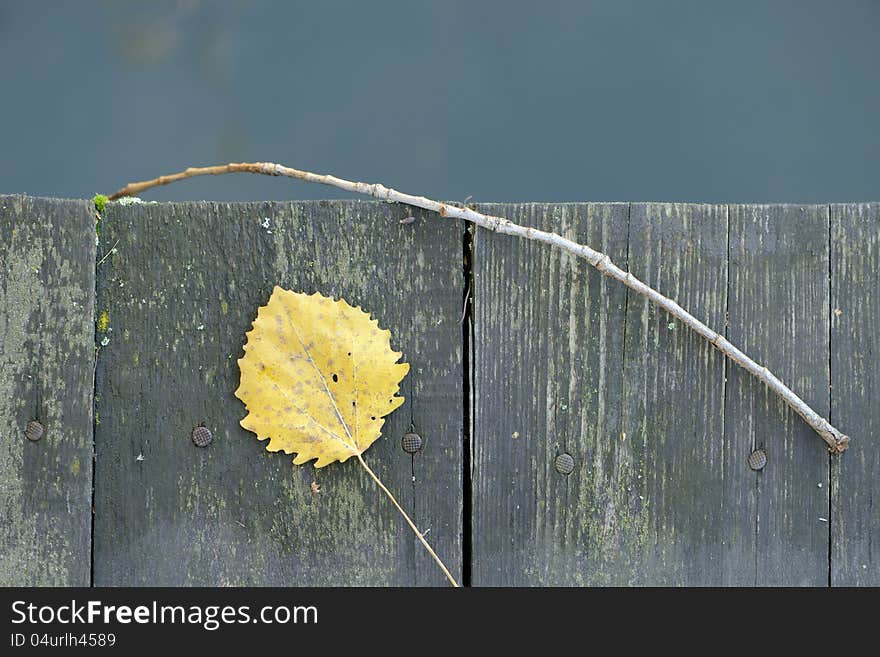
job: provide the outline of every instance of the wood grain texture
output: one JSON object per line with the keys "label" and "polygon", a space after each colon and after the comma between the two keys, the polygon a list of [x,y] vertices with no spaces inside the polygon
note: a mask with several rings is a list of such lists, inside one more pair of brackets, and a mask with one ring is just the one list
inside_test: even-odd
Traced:
{"label": "wood grain texture", "polygon": [[[412,370],[401,386],[407,403],[387,418],[382,437],[365,453],[365,459],[403,503],[453,573],[461,574],[462,361],[460,316],[463,283],[461,257],[462,225],[417,213],[415,225],[398,224],[408,209],[381,202],[319,202],[298,203],[110,205],[101,223],[103,244],[118,243],[116,253],[98,268],[98,317],[106,313],[97,377],[95,583],[105,585],[444,585],[446,580],[393,507],[354,459],[316,471],[311,465],[292,467],[290,456],[266,453],[264,444],[239,426],[245,407],[232,395],[239,381],[238,364],[246,331],[275,284],[295,290],[339,296],[370,311],[392,334],[392,347],[402,351]],[[400,449],[400,437],[412,428],[423,436],[427,447],[413,457]],[[189,432],[202,421],[214,433],[214,443],[203,450],[192,445]]]}
{"label": "wood grain texture", "polygon": [[[725,477],[729,483],[724,500],[731,502],[737,529],[729,546],[736,568],[725,568],[725,584],[747,585],[826,586],[828,581],[829,509],[829,454],[810,427],[762,384],[738,367],[728,367],[725,415]],[[828,206],[768,205],[731,205],[730,210],[730,289],[728,338],[792,387],[818,414],[829,417],[829,273]],[[751,471],[746,461],[750,452],[761,447],[767,452],[767,464],[760,472]]]}
{"label": "wood grain texture", "polygon": [[[560,585],[719,584],[723,542],[730,527],[721,516],[724,362],[715,350],[640,297],[556,251],[478,232],[475,260],[474,543],[474,583],[480,585]],[[558,231],[600,249],[643,280],[676,299],[709,325],[722,326],[726,305],[727,241],[726,211],[723,206],[638,204],[502,207],[506,217]],[[576,470],[566,478],[555,471],[552,460],[562,450],[575,456]]]}
{"label": "wood grain texture", "polygon": [[[633,463],[629,505],[642,520],[621,561],[630,568],[618,574],[616,583],[655,585],[713,585],[721,583],[723,544],[731,529],[722,507],[724,462],[723,437],[723,410],[725,359],[713,347],[641,297],[629,293],[626,320],[623,420],[627,457]],[[634,204],[630,213],[629,266],[634,275],[674,299],[704,323],[721,330],[725,318],[727,287],[727,219],[725,206],[676,204]]]}
{"label": "wood grain texture", "polygon": [[[95,234],[93,210],[88,202],[30,198],[22,196],[0,196],[0,519],[0,586],[86,586],[90,585],[92,453],[92,400],[94,357],[93,341]],[[28,421],[36,419],[46,428],[41,441],[28,442],[23,433]]]}
{"label": "wood grain texture", "polygon": [[[579,261],[549,247],[477,230],[473,255],[471,391],[464,391],[462,313],[462,224],[417,212],[414,225],[398,224],[411,209],[374,202],[109,205],[95,250],[94,212],[89,202],[0,195],[0,585],[179,585],[445,585],[445,578],[386,499],[355,463],[296,468],[238,426],[246,410],[234,396],[244,335],[275,284],[344,297],[374,313],[412,368],[401,389],[407,400],[364,456],[413,516],[457,578],[462,574],[463,417],[472,418],[472,576],[474,585],[827,585],[880,585],[880,514],[876,483],[880,476],[880,292],[880,203],[819,206],[721,206],[674,204],[492,204],[479,209],[552,230],[595,247],[726,335],[854,438],[846,454],[830,459],[815,434],[764,387],[648,302]],[[413,457],[400,450],[400,437],[411,428],[423,436],[426,448]],[[216,437],[208,448],[195,448],[189,434],[202,421]],[[30,444],[21,431],[34,417],[47,425],[44,440]],[[746,457],[757,446],[769,453],[763,472],[749,470]],[[572,454],[575,470],[566,477],[553,467],[559,453]],[[94,436],[92,407],[95,344],[99,346]],[[94,574],[90,568],[93,476],[95,485]]]}
{"label": "wood grain texture", "polygon": [[839,460],[832,460],[832,584],[842,586],[880,586],[880,459],[880,285],[880,204],[831,205],[832,266],[831,271],[831,381],[831,416],[853,436],[850,447]]}
{"label": "wood grain texture", "polygon": [[[477,230],[473,266],[474,287],[473,578],[474,585],[579,585],[611,582],[626,555],[620,549],[641,532],[641,518],[633,508],[626,487],[633,476],[630,461],[620,455],[620,416],[626,288],[602,277],[586,263],[554,248]],[[626,263],[627,204],[516,204],[479,208],[522,224],[547,228],[605,251],[618,263]],[[555,470],[554,460],[563,451],[573,456],[576,470],[566,477]]]}

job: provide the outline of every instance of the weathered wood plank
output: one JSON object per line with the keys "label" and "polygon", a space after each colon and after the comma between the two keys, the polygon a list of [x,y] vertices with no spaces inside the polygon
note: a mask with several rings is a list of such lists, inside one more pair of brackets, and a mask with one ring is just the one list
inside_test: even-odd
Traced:
{"label": "weathered wood plank", "polygon": [[[92,455],[92,393],[94,358],[94,284],[95,234],[93,210],[86,201],[69,201],[0,195],[0,519],[0,586],[86,586],[90,584]],[[25,438],[23,431],[30,420],[38,420],[44,427],[43,437],[34,443]]]}
{"label": "weathered wood plank", "polygon": [[[474,282],[473,581],[475,585],[582,585],[617,581],[622,545],[640,533],[643,521],[632,508],[626,486],[635,475],[619,436],[626,289],[603,277],[585,263],[555,249],[478,230],[475,239],[473,271]],[[550,229],[603,250],[617,262],[626,263],[627,204],[520,204],[490,206],[490,210],[518,223]],[[574,470],[568,477],[556,471],[553,461],[563,452],[574,457]]]}
{"label": "weathered wood plank", "polygon": [[[310,465],[294,468],[288,455],[265,453],[264,445],[239,426],[245,407],[234,397],[244,334],[276,283],[288,288],[339,296],[368,310],[393,332],[392,344],[412,366],[402,390],[408,401],[388,418],[383,435],[364,456],[413,516],[453,573],[461,573],[462,358],[460,317],[463,284],[461,258],[462,226],[456,222],[420,217],[414,225],[398,224],[408,210],[387,204],[358,202],[307,202],[303,203],[110,205],[101,224],[104,244],[117,244],[117,252],[98,268],[99,355],[97,381],[95,582],[116,585],[443,585],[446,580],[397,513],[354,459],[316,471]],[[424,437],[427,447],[413,458],[401,450],[400,438],[411,426]],[[192,428],[203,421],[216,440],[203,450],[189,440]],[[321,486],[319,494],[311,491],[313,480]]]}
{"label": "weathered wood plank", "polygon": [[[719,584],[724,539],[730,528],[721,515],[723,460],[723,359],[714,349],[636,295],[556,251],[479,232],[475,257],[474,583],[488,585]],[[727,226],[724,206],[634,204],[627,222],[624,206],[500,206],[514,220],[553,228],[602,250],[644,280],[675,297],[703,320],[720,327],[724,319],[727,285]],[[554,470],[554,457],[564,450],[575,456],[575,471],[566,478]]]}
{"label": "weathered wood plank", "polygon": [[[753,585],[823,586],[828,584],[829,454],[811,428],[753,376],[734,366],[728,367],[725,413],[725,479],[730,482],[725,500],[731,503],[739,530],[728,545],[739,569],[725,569],[726,584]],[[731,205],[730,210],[730,282],[728,338],[788,384],[819,413],[827,417],[829,406],[829,289],[828,285],[829,255],[828,206],[761,205]],[[768,464],[758,472],[750,470],[747,460],[751,450],[765,449]]]}
{"label": "weathered wood plank", "polygon": [[833,461],[831,534],[832,538],[832,584],[843,586],[880,586],[880,459],[880,283],[880,204],[833,205],[831,209],[832,247],[831,381],[831,418],[852,436],[851,446],[840,458]]}
{"label": "weathered wood plank", "polygon": [[[723,412],[725,359],[710,345],[643,298],[629,292],[626,321],[623,431],[634,475],[628,500],[630,512],[641,520],[626,549],[628,570],[618,573],[618,582],[648,585],[715,585],[721,583],[723,544],[731,528],[722,505],[724,485]],[[726,309],[727,281],[727,221],[725,205],[633,204],[631,212],[629,248],[629,266],[634,275],[674,299],[707,325],[722,328]]]}

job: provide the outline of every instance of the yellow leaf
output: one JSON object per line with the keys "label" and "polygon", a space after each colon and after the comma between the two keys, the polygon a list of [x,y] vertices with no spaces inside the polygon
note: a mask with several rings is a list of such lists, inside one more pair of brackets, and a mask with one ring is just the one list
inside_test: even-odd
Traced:
{"label": "yellow leaf", "polygon": [[240,385],[234,394],[246,404],[248,413],[240,424],[262,440],[269,439],[266,450],[297,454],[293,463],[299,465],[316,458],[315,468],[361,455],[380,435],[385,416],[400,406],[405,399],[397,395],[400,382],[410,369],[408,363],[397,363],[402,354],[390,348],[390,331],[378,329],[378,321],[360,309],[317,293],[311,295],[289,291],[276,286],[266,306],[260,307],[244,348],[246,354],[238,362],[241,373]]}

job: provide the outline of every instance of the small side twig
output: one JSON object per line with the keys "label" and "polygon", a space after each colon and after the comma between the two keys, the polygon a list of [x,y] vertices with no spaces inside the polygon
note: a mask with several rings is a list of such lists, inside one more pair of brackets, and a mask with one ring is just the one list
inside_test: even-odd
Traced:
{"label": "small side twig", "polygon": [[516,224],[504,218],[481,213],[467,207],[458,207],[419,196],[403,193],[376,183],[353,182],[330,175],[313,173],[267,162],[239,163],[188,169],[182,172],[145,181],[132,183],[108,197],[110,201],[125,196],[134,196],[150,188],[197,176],[244,172],[287,177],[331,186],[351,192],[368,195],[384,201],[402,203],[438,213],[442,216],[465,220],[490,231],[537,241],[557,247],[585,260],[607,277],[617,280],[679,320],[722,352],[725,356],[760,380],[785,401],[825,442],[832,453],[841,453],[847,448],[850,438],[834,427],[766,368],[756,362],[718,333],[697,319],[678,304],[614,264],[606,254],[553,233]]}
{"label": "small side twig", "polygon": [[464,321],[467,315],[468,304],[471,290],[469,282],[467,289],[465,297],[463,303],[462,310],[462,314],[458,324],[463,324]]}
{"label": "small side twig", "polygon": [[104,262],[116,249],[119,242],[118,238],[113,245],[107,253],[97,262],[96,266],[98,266]]}

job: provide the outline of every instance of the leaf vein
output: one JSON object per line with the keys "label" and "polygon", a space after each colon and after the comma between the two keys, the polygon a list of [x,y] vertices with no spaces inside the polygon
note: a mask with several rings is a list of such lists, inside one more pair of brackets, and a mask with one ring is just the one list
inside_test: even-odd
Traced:
{"label": "leaf vein", "polygon": [[[325,377],[318,367],[310,353],[290,313],[289,307],[285,304],[281,304],[290,325],[310,363],[319,377],[323,386],[324,390],[329,398],[338,418],[350,441],[354,440],[348,427],[341,413],[334,397],[327,384]],[[358,447],[356,442],[353,444],[344,440],[340,435],[339,438],[348,446],[357,451]]]}

